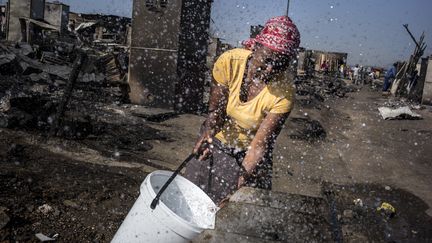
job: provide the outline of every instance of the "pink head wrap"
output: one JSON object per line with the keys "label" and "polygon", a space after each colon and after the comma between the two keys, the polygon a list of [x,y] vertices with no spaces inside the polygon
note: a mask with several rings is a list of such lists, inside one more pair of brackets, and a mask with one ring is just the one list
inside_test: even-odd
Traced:
{"label": "pink head wrap", "polygon": [[241,42],[248,49],[252,49],[257,42],[273,50],[290,56],[295,54],[296,50],[299,46],[300,42],[300,34],[296,26],[289,17],[285,16],[281,16],[279,17],[275,17],[268,20],[260,34],[259,34],[254,38]]}

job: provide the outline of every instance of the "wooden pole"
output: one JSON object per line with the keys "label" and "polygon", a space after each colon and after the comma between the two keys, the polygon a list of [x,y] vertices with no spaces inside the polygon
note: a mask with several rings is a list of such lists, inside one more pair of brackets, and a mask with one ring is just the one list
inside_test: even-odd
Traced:
{"label": "wooden pole", "polygon": [[290,0],[287,0],[287,5],[286,16],[289,16]]}
{"label": "wooden pole", "polygon": [[56,135],[62,119],[64,115],[67,106],[69,102],[77,79],[79,75],[81,69],[83,65],[87,58],[86,54],[80,51],[79,51],[77,56],[74,62],[72,71],[71,72],[64,92],[63,97],[60,103],[53,121],[52,126],[50,130],[49,136],[54,136]]}
{"label": "wooden pole", "polygon": [[420,46],[418,42],[417,41],[408,28],[408,24],[404,24],[406,25],[403,25],[407,31],[414,42],[415,42],[416,46],[420,48]]}

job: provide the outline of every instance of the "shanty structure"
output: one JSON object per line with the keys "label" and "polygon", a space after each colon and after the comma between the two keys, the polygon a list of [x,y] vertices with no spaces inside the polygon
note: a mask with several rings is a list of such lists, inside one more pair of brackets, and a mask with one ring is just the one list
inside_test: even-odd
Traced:
{"label": "shanty structure", "polygon": [[348,55],[347,53],[335,52],[331,52],[315,50],[311,50],[311,55],[312,57],[315,61],[315,70],[318,71],[320,70],[322,64],[326,62],[328,63],[329,67],[329,71],[334,72],[332,71],[337,71],[339,66],[342,64],[346,64]]}
{"label": "shanty structure", "polygon": [[44,18],[45,0],[8,0],[7,25],[7,40],[16,42],[21,41],[28,41],[30,42],[32,37],[40,33],[39,30],[33,20],[37,23],[43,22]]}
{"label": "shanty structure", "polygon": [[155,107],[173,109],[184,111],[198,111],[202,105],[206,68],[208,37],[208,31],[210,20],[211,0],[194,1],[190,0],[174,0],[170,1],[162,0],[134,0],[133,9],[129,72],[130,100],[134,103]]}
{"label": "shanty structure", "polygon": [[333,72],[338,71],[339,66],[342,64],[346,64],[348,55],[347,53],[337,52],[331,52],[316,50],[307,50],[304,48],[300,48],[298,56],[298,74],[302,74],[312,70],[315,71],[321,71],[321,65],[326,62],[328,63],[328,71]]}
{"label": "shanty structure", "polygon": [[67,5],[56,1],[52,2],[46,2],[45,4],[44,17],[45,21],[54,26],[55,26],[60,34],[65,33],[68,29],[69,15],[69,11],[70,7]]}

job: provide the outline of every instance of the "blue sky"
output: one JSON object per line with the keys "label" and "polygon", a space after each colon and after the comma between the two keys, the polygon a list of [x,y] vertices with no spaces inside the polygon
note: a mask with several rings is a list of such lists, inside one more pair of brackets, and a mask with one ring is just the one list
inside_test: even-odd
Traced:
{"label": "blue sky", "polygon": [[[84,13],[100,13],[131,17],[132,13],[132,6],[133,0],[58,0],[61,2],[69,5],[71,11],[75,12]],[[53,0],[45,0],[51,2]],[[145,0],[140,0],[143,1]]]}
{"label": "blue sky", "polygon": [[[421,35],[422,31],[426,31],[426,43],[430,43],[426,51],[426,55],[432,55],[432,17],[430,13],[432,8],[432,0],[332,0],[328,1],[322,0],[291,0],[290,11],[290,16],[298,26],[302,37],[301,46],[311,49],[344,52],[349,52],[348,62],[352,64],[377,65],[386,66],[398,60],[406,60],[414,49],[414,44],[402,25],[409,24],[411,31],[417,38]],[[287,0],[214,0],[212,14],[213,21],[211,28],[213,33],[228,42],[235,45],[240,41],[246,39],[249,34],[250,25],[263,24],[269,17],[286,14]],[[70,5],[72,11],[98,13],[107,13],[125,16],[131,16],[132,8],[132,0],[62,0]]]}

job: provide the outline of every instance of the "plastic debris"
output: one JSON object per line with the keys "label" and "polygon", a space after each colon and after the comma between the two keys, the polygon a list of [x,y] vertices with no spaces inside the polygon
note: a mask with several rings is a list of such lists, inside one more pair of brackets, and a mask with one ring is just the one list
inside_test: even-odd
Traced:
{"label": "plastic debris", "polygon": [[378,108],[379,111],[381,115],[384,120],[406,119],[414,120],[417,119],[422,119],[422,118],[419,114],[412,112],[408,106],[404,106],[396,109],[394,109],[386,107],[382,107]]}
{"label": "plastic debris", "polygon": [[39,205],[38,210],[39,212],[45,215],[53,211],[53,209],[50,205],[46,204],[44,204],[40,206]]}
{"label": "plastic debris", "polygon": [[380,207],[377,208],[378,213],[379,212],[382,212],[389,216],[390,218],[394,217],[395,213],[396,213],[396,209],[389,203],[385,202],[383,202]]}
{"label": "plastic debris", "polygon": [[36,235],[35,233],[36,238],[37,238],[42,242],[55,241],[58,236],[58,234],[55,234],[51,237],[49,237],[41,233],[37,233]]}
{"label": "plastic debris", "polygon": [[358,206],[363,207],[363,201],[360,199],[354,199],[353,201],[354,205]]}

